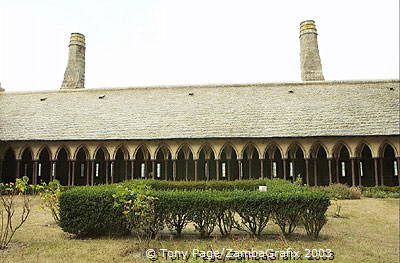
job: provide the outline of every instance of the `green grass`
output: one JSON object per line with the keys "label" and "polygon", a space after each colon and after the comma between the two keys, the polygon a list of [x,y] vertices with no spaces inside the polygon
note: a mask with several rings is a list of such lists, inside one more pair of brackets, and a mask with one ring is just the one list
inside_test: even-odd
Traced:
{"label": "green grass", "polygon": [[[328,223],[322,230],[320,239],[316,241],[308,238],[301,226],[292,237],[286,239],[280,235],[278,227],[270,222],[262,238],[258,239],[251,238],[243,234],[234,233],[233,237],[222,239],[215,230],[213,238],[203,240],[198,238],[198,234],[194,232],[192,226],[183,232],[183,239],[175,239],[166,229],[159,239],[151,241],[147,244],[139,241],[134,237],[89,239],[76,239],[62,231],[58,226],[53,223],[50,213],[39,208],[41,200],[34,198],[32,213],[26,223],[20,231],[16,233],[14,240],[9,249],[0,252],[0,262],[151,262],[143,256],[146,248],[180,250],[202,249],[206,250],[227,248],[246,250],[284,249],[288,247],[298,250],[317,248],[332,249],[335,254],[335,262],[399,262],[399,199],[381,199],[363,198],[359,200],[340,200],[342,218],[333,218],[335,205],[332,205],[328,211]],[[188,262],[203,262],[202,260]]]}

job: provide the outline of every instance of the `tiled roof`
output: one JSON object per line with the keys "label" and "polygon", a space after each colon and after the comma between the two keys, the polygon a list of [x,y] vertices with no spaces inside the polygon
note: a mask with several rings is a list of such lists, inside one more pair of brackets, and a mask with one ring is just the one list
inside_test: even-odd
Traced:
{"label": "tiled roof", "polygon": [[383,81],[337,81],[238,85],[181,86],[165,87],[94,89],[45,91],[37,92],[0,93],[0,140],[6,141],[19,140],[95,140],[118,139],[161,139],[184,138],[223,138],[227,137],[242,138],[330,136],[399,135],[399,80],[385,80]]}

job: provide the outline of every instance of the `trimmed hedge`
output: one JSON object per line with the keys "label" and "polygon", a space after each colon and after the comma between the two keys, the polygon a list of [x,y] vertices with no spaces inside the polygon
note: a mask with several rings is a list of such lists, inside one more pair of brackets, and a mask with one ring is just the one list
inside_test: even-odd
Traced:
{"label": "trimmed hedge", "polygon": [[[218,188],[222,187],[215,184],[209,184],[205,182],[181,186],[179,190],[171,191],[170,185],[151,180],[144,180],[139,183],[149,183],[156,189],[161,185],[170,190],[153,190],[147,194],[154,197],[155,213],[155,222],[161,225],[156,229],[161,229],[165,225],[179,235],[189,222],[194,223],[195,229],[199,232],[201,237],[208,237],[218,227],[222,235],[228,235],[233,228],[245,231],[255,236],[260,235],[272,218],[280,227],[284,234],[291,234],[300,223],[304,225],[308,235],[316,238],[326,221],[325,213],[330,203],[328,196],[322,191],[298,186],[278,180],[270,180],[266,183],[277,181],[269,185],[269,190],[265,192],[242,190],[231,190],[239,185],[249,187],[253,183],[233,184],[224,184],[224,191],[208,190],[198,190],[188,191],[186,187],[193,189],[200,184],[200,189],[205,189],[211,185]],[[114,206],[113,194],[127,186],[126,182],[121,185],[114,185],[87,187],[78,187],[61,193],[60,200],[60,225],[64,231],[80,236],[95,235],[119,235],[127,232],[127,226],[122,211]],[[236,221],[234,217],[236,213],[241,219]]]}

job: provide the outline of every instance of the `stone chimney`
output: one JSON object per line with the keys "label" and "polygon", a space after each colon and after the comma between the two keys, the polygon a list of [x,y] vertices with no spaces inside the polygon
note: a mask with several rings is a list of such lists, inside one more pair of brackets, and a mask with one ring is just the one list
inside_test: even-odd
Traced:
{"label": "stone chimney", "polygon": [[322,68],[321,61],[319,53],[317,37],[317,31],[315,23],[313,20],[307,20],[300,23],[300,55],[301,71],[301,75],[302,81],[323,81],[324,79]]}
{"label": "stone chimney", "polygon": [[72,33],[71,36],[69,46],[69,55],[67,67],[65,71],[64,78],[61,89],[79,89],[84,88],[85,80],[85,38],[83,34],[77,33]]}
{"label": "stone chimney", "polygon": [[5,91],[1,86],[1,82],[0,84],[0,92],[4,92]]}

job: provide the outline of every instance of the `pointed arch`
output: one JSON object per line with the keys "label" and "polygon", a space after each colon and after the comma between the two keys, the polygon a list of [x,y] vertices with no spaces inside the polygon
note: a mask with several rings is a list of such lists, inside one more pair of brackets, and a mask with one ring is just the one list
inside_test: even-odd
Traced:
{"label": "pointed arch", "polygon": [[229,143],[226,143],[221,149],[219,158],[221,162],[220,173],[221,174],[220,178],[223,180],[238,180],[239,178],[238,154],[234,147]]}
{"label": "pointed arch", "polygon": [[134,173],[136,178],[142,179],[149,178],[149,176],[150,170],[149,172],[150,153],[146,145],[144,144],[140,144],[135,150],[133,157],[134,157]]}
{"label": "pointed arch", "polygon": [[61,185],[71,185],[71,179],[70,175],[71,171],[70,162],[70,154],[68,150],[65,146],[60,146],[57,150],[55,154],[55,164],[56,166],[55,179],[59,180]]}
{"label": "pointed arch", "polygon": [[310,153],[309,151],[310,158],[316,158],[317,156],[317,154],[321,146],[323,148],[327,155],[329,155],[329,153],[328,149],[325,144],[319,141],[317,141],[313,143],[310,148]]}
{"label": "pointed arch", "polygon": [[80,145],[76,150],[74,154],[73,162],[74,166],[74,172],[73,170],[74,176],[72,179],[73,185],[88,185],[89,183],[89,163],[90,155],[87,149],[84,145]]}
{"label": "pointed arch", "polygon": [[176,174],[177,180],[184,180],[188,181],[191,180],[195,180],[194,175],[194,169],[193,152],[189,145],[185,144],[181,144],[183,145],[180,145],[176,153],[176,163],[177,169]]}
{"label": "pointed arch", "polygon": [[15,182],[17,171],[17,167],[16,154],[12,147],[8,147],[4,153],[3,158],[3,164],[1,168],[1,182],[4,183],[11,183]]}
{"label": "pointed arch", "polygon": [[395,155],[396,156],[398,156],[399,155],[396,148],[390,141],[386,140],[382,142],[380,146],[378,151],[379,157],[384,158],[384,154],[386,149],[386,147],[390,146],[392,148]]}
{"label": "pointed arch", "polygon": [[289,146],[287,150],[286,155],[289,159],[294,159],[293,156],[289,156],[292,154],[296,154],[298,150],[301,150],[303,156],[307,155],[306,154],[306,152],[304,148],[299,142],[295,141],[289,145]]}
{"label": "pointed arch", "polygon": [[253,148],[253,150],[255,150],[257,152],[258,156],[263,156],[263,155],[256,144],[252,142],[247,142],[249,143],[246,143],[241,152],[240,155],[241,156],[243,157],[245,153],[246,150],[249,149]]}
{"label": "pointed arch", "polygon": [[59,157],[60,151],[64,150],[67,155],[67,159],[70,160],[71,158],[71,154],[69,148],[64,144],[63,144],[59,146],[56,151],[54,157],[57,160]]}
{"label": "pointed arch", "polygon": [[357,146],[355,150],[355,157],[360,158],[361,158],[362,153],[366,148],[366,147],[368,148],[367,151],[369,150],[371,153],[371,157],[372,155],[372,148],[370,144],[364,140],[362,140]]}
{"label": "pointed arch", "polygon": [[400,185],[400,171],[399,162],[396,158],[396,154],[395,149],[391,144],[387,143],[385,143],[382,147],[382,151],[380,161],[380,177],[381,185],[391,186],[395,186]]}
{"label": "pointed arch", "polygon": [[259,152],[258,148],[252,143],[248,143],[243,149],[241,155],[242,153],[242,165],[243,169],[242,173],[244,179],[257,179],[261,177],[261,164]]}
{"label": "pointed arch", "polygon": [[215,159],[216,153],[214,149],[210,144],[206,142],[207,143],[202,144],[200,148],[198,149],[197,153],[197,157],[200,158],[200,155],[203,150],[203,153],[212,154],[212,155]]}
{"label": "pointed arch", "polygon": [[30,147],[29,146],[25,148],[24,148],[22,152],[21,153],[21,165],[19,175],[20,173],[20,177],[27,176],[29,179],[29,183],[31,184],[35,183],[33,179],[33,170],[34,172],[33,165],[33,153]]}
{"label": "pointed arch", "polygon": [[340,158],[340,152],[341,152],[343,148],[345,148],[349,155],[349,157],[350,159],[353,155],[352,151],[351,153],[351,148],[343,141],[339,141],[334,145],[333,150],[333,156],[337,158]]}
{"label": "pointed arch", "polygon": [[283,155],[283,151],[279,144],[275,142],[272,142],[268,144],[263,155],[265,159],[273,159],[275,154],[278,152],[282,159]]}
{"label": "pointed arch", "polygon": [[208,143],[204,144],[200,148],[198,152],[198,164],[199,168],[198,173],[198,180],[211,180],[216,179],[216,169],[215,152],[211,145],[210,146]]}
{"label": "pointed arch", "polygon": [[141,153],[146,160],[149,160],[150,158],[150,151],[148,149],[147,145],[143,143],[141,144],[139,144],[136,148],[133,155],[134,159],[136,159],[138,154]]}
{"label": "pointed arch", "polygon": [[112,154],[111,159],[115,160],[116,158],[116,156],[119,150],[120,151],[123,153],[123,158],[124,160],[128,160],[130,158],[128,149],[125,144],[121,144],[117,146]]}
{"label": "pointed arch", "polygon": [[372,152],[372,149],[368,143],[362,140],[356,149],[356,154],[359,159],[357,162],[358,185],[361,186],[374,186],[375,184],[374,171],[374,164]]}
{"label": "pointed arch", "polygon": [[99,145],[95,150],[93,154],[94,159],[95,159],[97,154],[101,149],[103,152],[105,160],[110,160],[110,155],[108,149],[103,145]]}
{"label": "pointed arch", "polygon": [[49,183],[51,180],[51,153],[48,147],[47,146],[43,146],[39,152],[38,150],[38,155],[37,159],[39,160],[38,164],[37,175],[37,180],[39,183],[42,182]]}
{"label": "pointed arch", "polygon": [[82,150],[85,154],[86,159],[90,159],[90,154],[86,146],[87,145],[82,144],[80,145],[76,148],[74,153],[73,155],[73,159],[76,159],[79,152],[80,151]]}
{"label": "pointed arch", "polygon": [[162,153],[163,157],[166,159],[171,159],[172,157],[172,151],[170,147],[167,144],[163,143],[156,148],[155,155],[156,159],[159,154]]}

